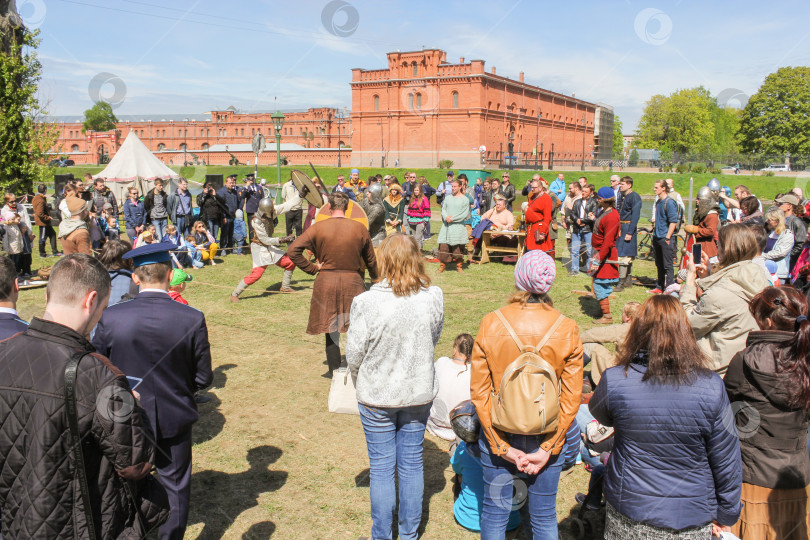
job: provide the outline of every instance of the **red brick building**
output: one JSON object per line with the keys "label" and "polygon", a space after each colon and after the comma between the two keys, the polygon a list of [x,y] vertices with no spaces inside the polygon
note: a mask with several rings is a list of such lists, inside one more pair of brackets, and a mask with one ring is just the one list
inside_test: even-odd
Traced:
{"label": "red brick building", "polygon": [[[81,133],[83,118],[57,118],[60,136],[51,152],[56,155],[68,155],[78,164],[98,163],[102,153],[110,157],[114,155],[130,131],[134,130],[145,145],[167,164],[182,165],[184,158],[191,163],[228,164],[233,155],[243,163],[253,163],[254,155],[251,149],[251,141],[258,130],[266,137],[267,149],[259,158],[260,164],[276,164],[275,135],[270,112],[254,113],[241,113],[231,108],[200,115],[133,115],[120,118],[115,131]],[[332,108],[312,108],[302,112],[286,112],[281,135],[282,156],[294,163],[336,164],[338,146],[351,146],[351,120],[345,112]],[[342,151],[342,158],[349,162],[349,149]]]}
{"label": "red brick building", "polygon": [[[281,135],[282,155],[293,164],[336,164],[360,166],[436,167],[441,160],[451,160],[456,168],[511,165],[541,167],[577,166],[611,158],[614,113],[610,106],[588,102],[527,84],[521,72],[517,81],[497,74],[494,67],[487,73],[483,59],[448,64],[444,50],[431,49],[422,51],[388,53],[388,68],[376,70],[352,69],[352,115],[334,108],[311,108],[306,111],[287,112]],[[243,113],[230,109],[195,115],[143,115],[122,117],[114,131],[82,134],[82,117],[57,119],[61,132],[52,154],[69,156],[78,164],[99,163],[101,154],[112,157],[130,131],[135,131],[145,145],[167,164],[228,164],[234,157],[242,163],[253,164],[254,156],[250,144],[256,132],[264,133],[268,144],[258,163],[267,165],[276,163],[274,131],[270,112]]]}
{"label": "red brick building", "polygon": [[[388,67],[376,70],[352,69],[352,124],[354,130],[352,164],[358,166],[436,167],[441,160],[452,160],[455,167],[472,168],[509,162],[518,165],[578,165],[611,152],[613,115],[612,108],[539,88],[525,83],[523,72],[516,81],[497,74],[494,67],[487,73],[484,60],[447,62],[445,52],[436,48],[415,52],[388,52]],[[596,125],[602,128],[601,134],[595,130]]]}

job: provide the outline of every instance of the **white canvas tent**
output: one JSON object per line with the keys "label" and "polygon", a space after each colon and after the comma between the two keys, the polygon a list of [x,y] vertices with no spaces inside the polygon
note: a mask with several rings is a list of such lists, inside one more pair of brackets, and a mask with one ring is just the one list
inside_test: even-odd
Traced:
{"label": "white canvas tent", "polygon": [[[159,178],[163,180],[166,192],[171,193],[175,190],[179,175],[158,159],[140,140],[134,131],[130,131],[121,147],[104,170],[94,176],[94,178],[104,178],[107,186],[113,193],[120,204],[126,199],[128,187],[136,187],[141,195],[147,192],[154,187],[154,181]],[[202,191],[202,184],[189,179],[189,190],[195,195]]]}

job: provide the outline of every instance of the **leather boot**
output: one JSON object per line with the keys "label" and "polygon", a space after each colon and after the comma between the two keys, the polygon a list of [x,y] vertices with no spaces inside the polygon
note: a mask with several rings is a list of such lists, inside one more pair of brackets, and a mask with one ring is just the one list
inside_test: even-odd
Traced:
{"label": "leather boot", "polygon": [[444,263],[440,263],[438,272],[440,273],[444,272],[446,268],[446,264]]}
{"label": "leather boot", "polygon": [[594,321],[597,324],[613,324],[613,319],[611,313],[609,300],[610,299],[606,298],[599,301],[600,306],[603,314],[601,318]]}
{"label": "leather boot", "polygon": [[292,293],[296,291],[290,287],[293,270],[285,270],[283,275],[282,284],[281,282],[280,292]]}
{"label": "leather boot", "polygon": [[460,261],[456,263],[457,272],[462,273],[464,272],[463,267],[462,269],[463,263],[463,261]]}
{"label": "leather boot", "polygon": [[243,279],[237,286],[231,294],[230,298],[231,302],[239,302],[239,296],[248,286]]}

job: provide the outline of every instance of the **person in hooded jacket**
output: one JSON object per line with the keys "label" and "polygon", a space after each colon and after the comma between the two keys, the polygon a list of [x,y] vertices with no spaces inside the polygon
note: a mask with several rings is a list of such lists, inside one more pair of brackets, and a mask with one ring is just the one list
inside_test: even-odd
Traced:
{"label": "person in hooded jacket", "polygon": [[608,503],[604,540],[625,540],[638,538],[706,540],[729,530],[739,517],[741,510],[740,496],[742,473],[739,441],[731,423],[731,407],[721,379],[709,368],[709,359],[698,346],[684,312],[676,299],[668,295],[656,295],[646,301],[631,324],[624,349],[617,359],[617,365],[605,371],[589,403],[590,412],[600,424],[614,428],[614,447],[607,465],[604,492]]}
{"label": "person in hooded jacket", "polygon": [[806,298],[793,287],[768,287],[751,300],[750,310],[760,329],[749,333],[745,348],[732,359],[725,378],[726,389],[737,413],[735,419],[741,445],[743,473],[742,496],[743,512],[731,532],[743,540],[793,540],[806,539],[810,530],[810,513],[807,508],[810,491],[810,458],[808,454],[807,433],[810,425],[810,323],[807,319],[808,307]]}
{"label": "person in hooded jacket", "polygon": [[704,252],[703,263],[696,265],[691,253],[687,253],[687,278],[680,291],[680,301],[686,313],[698,343],[711,360],[711,368],[722,377],[732,357],[745,347],[745,341],[749,332],[758,328],[748,309],[749,302],[757,294],[770,285],[769,274],[751,260],[759,254],[759,246],[753,231],[745,224],[728,224],[718,232],[718,265],[712,266]]}

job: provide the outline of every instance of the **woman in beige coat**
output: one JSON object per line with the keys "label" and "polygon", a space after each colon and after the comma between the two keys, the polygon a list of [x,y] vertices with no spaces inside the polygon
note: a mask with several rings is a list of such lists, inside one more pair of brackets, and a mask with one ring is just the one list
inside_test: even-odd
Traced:
{"label": "woman in beige coat", "polygon": [[751,260],[760,253],[756,237],[749,227],[743,224],[728,224],[720,230],[718,240],[718,251],[719,265],[712,267],[705,256],[702,264],[696,265],[688,253],[687,279],[680,292],[680,301],[686,312],[698,343],[711,359],[710,367],[722,377],[734,355],[745,348],[748,332],[759,329],[749,310],[750,299],[770,285],[768,277],[761,267]]}

